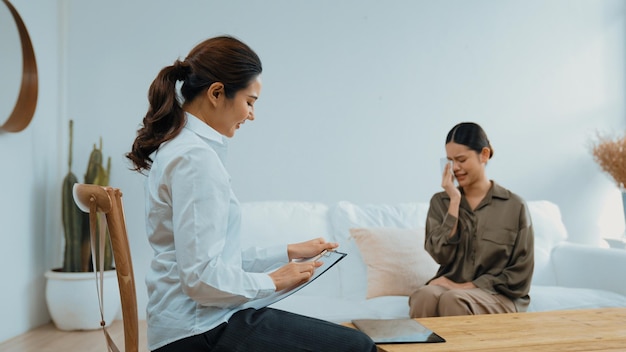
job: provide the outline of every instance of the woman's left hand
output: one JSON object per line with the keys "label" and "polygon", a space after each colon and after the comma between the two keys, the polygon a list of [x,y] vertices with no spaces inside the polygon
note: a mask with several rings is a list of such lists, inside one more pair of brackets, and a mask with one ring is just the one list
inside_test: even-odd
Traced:
{"label": "woman's left hand", "polygon": [[325,250],[332,250],[338,248],[338,243],[328,242],[323,238],[318,238],[307,241],[288,245],[288,255],[290,260],[297,259],[307,258],[312,257],[319,254]]}

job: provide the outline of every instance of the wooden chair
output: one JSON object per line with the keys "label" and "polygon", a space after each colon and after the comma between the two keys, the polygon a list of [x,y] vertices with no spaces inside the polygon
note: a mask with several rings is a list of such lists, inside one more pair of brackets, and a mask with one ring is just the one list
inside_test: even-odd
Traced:
{"label": "wooden chair", "polygon": [[[134,276],[122,202],[122,192],[117,188],[88,184],[75,184],[73,190],[74,201],[82,211],[90,213],[90,224],[95,221],[97,212],[104,213],[110,234],[113,255],[118,281],[121,301],[124,331],[125,352],[138,352],[138,324],[137,303]],[[112,341],[105,330],[110,350],[116,351],[117,347],[111,348]]]}

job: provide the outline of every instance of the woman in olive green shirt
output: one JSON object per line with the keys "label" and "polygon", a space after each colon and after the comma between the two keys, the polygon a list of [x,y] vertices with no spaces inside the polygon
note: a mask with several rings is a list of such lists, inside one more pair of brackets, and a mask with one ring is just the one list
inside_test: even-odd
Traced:
{"label": "woman in olive green shirt", "polygon": [[[425,248],[440,266],[434,278],[410,296],[409,301],[411,318],[419,317],[521,312],[526,311],[530,300],[529,293],[534,264],[533,228],[526,204],[522,198],[487,178],[484,168],[494,152],[483,129],[476,123],[459,123],[448,133],[445,144],[447,159],[451,161],[444,170],[442,181],[443,192],[436,193],[431,199],[426,224]],[[459,183],[457,188],[454,183],[454,178]]]}

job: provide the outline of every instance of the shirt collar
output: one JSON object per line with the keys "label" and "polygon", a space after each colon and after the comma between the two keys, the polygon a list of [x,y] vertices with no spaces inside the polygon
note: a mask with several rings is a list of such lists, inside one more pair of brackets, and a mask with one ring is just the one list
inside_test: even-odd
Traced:
{"label": "shirt collar", "polygon": [[492,198],[509,199],[510,195],[509,191],[503,187],[499,185],[494,181],[492,181],[492,187],[490,190],[491,196]]}
{"label": "shirt collar", "polygon": [[214,141],[220,144],[225,144],[224,136],[222,135],[210,126],[202,121],[197,117],[189,112],[185,112],[187,121],[185,127],[201,137],[209,140]]}
{"label": "shirt collar", "polygon": [[485,206],[490,204],[494,198],[497,198],[505,200],[509,199],[509,193],[506,189],[499,185],[494,181],[492,179],[491,183],[492,185],[488,192],[485,196],[483,200],[479,203],[475,210],[477,210]]}

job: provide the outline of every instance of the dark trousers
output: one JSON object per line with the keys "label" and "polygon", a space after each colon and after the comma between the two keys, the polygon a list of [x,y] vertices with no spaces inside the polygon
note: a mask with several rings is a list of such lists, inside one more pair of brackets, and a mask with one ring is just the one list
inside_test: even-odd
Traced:
{"label": "dark trousers", "polygon": [[235,313],[228,321],[207,332],[179,340],[157,349],[153,352],[176,352],[180,351],[189,352],[265,352],[296,352],[300,351],[315,352],[376,352],[377,348],[371,339],[360,331],[337,324],[322,320],[308,317],[270,308],[264,308],[259,310],[248,309]]}

